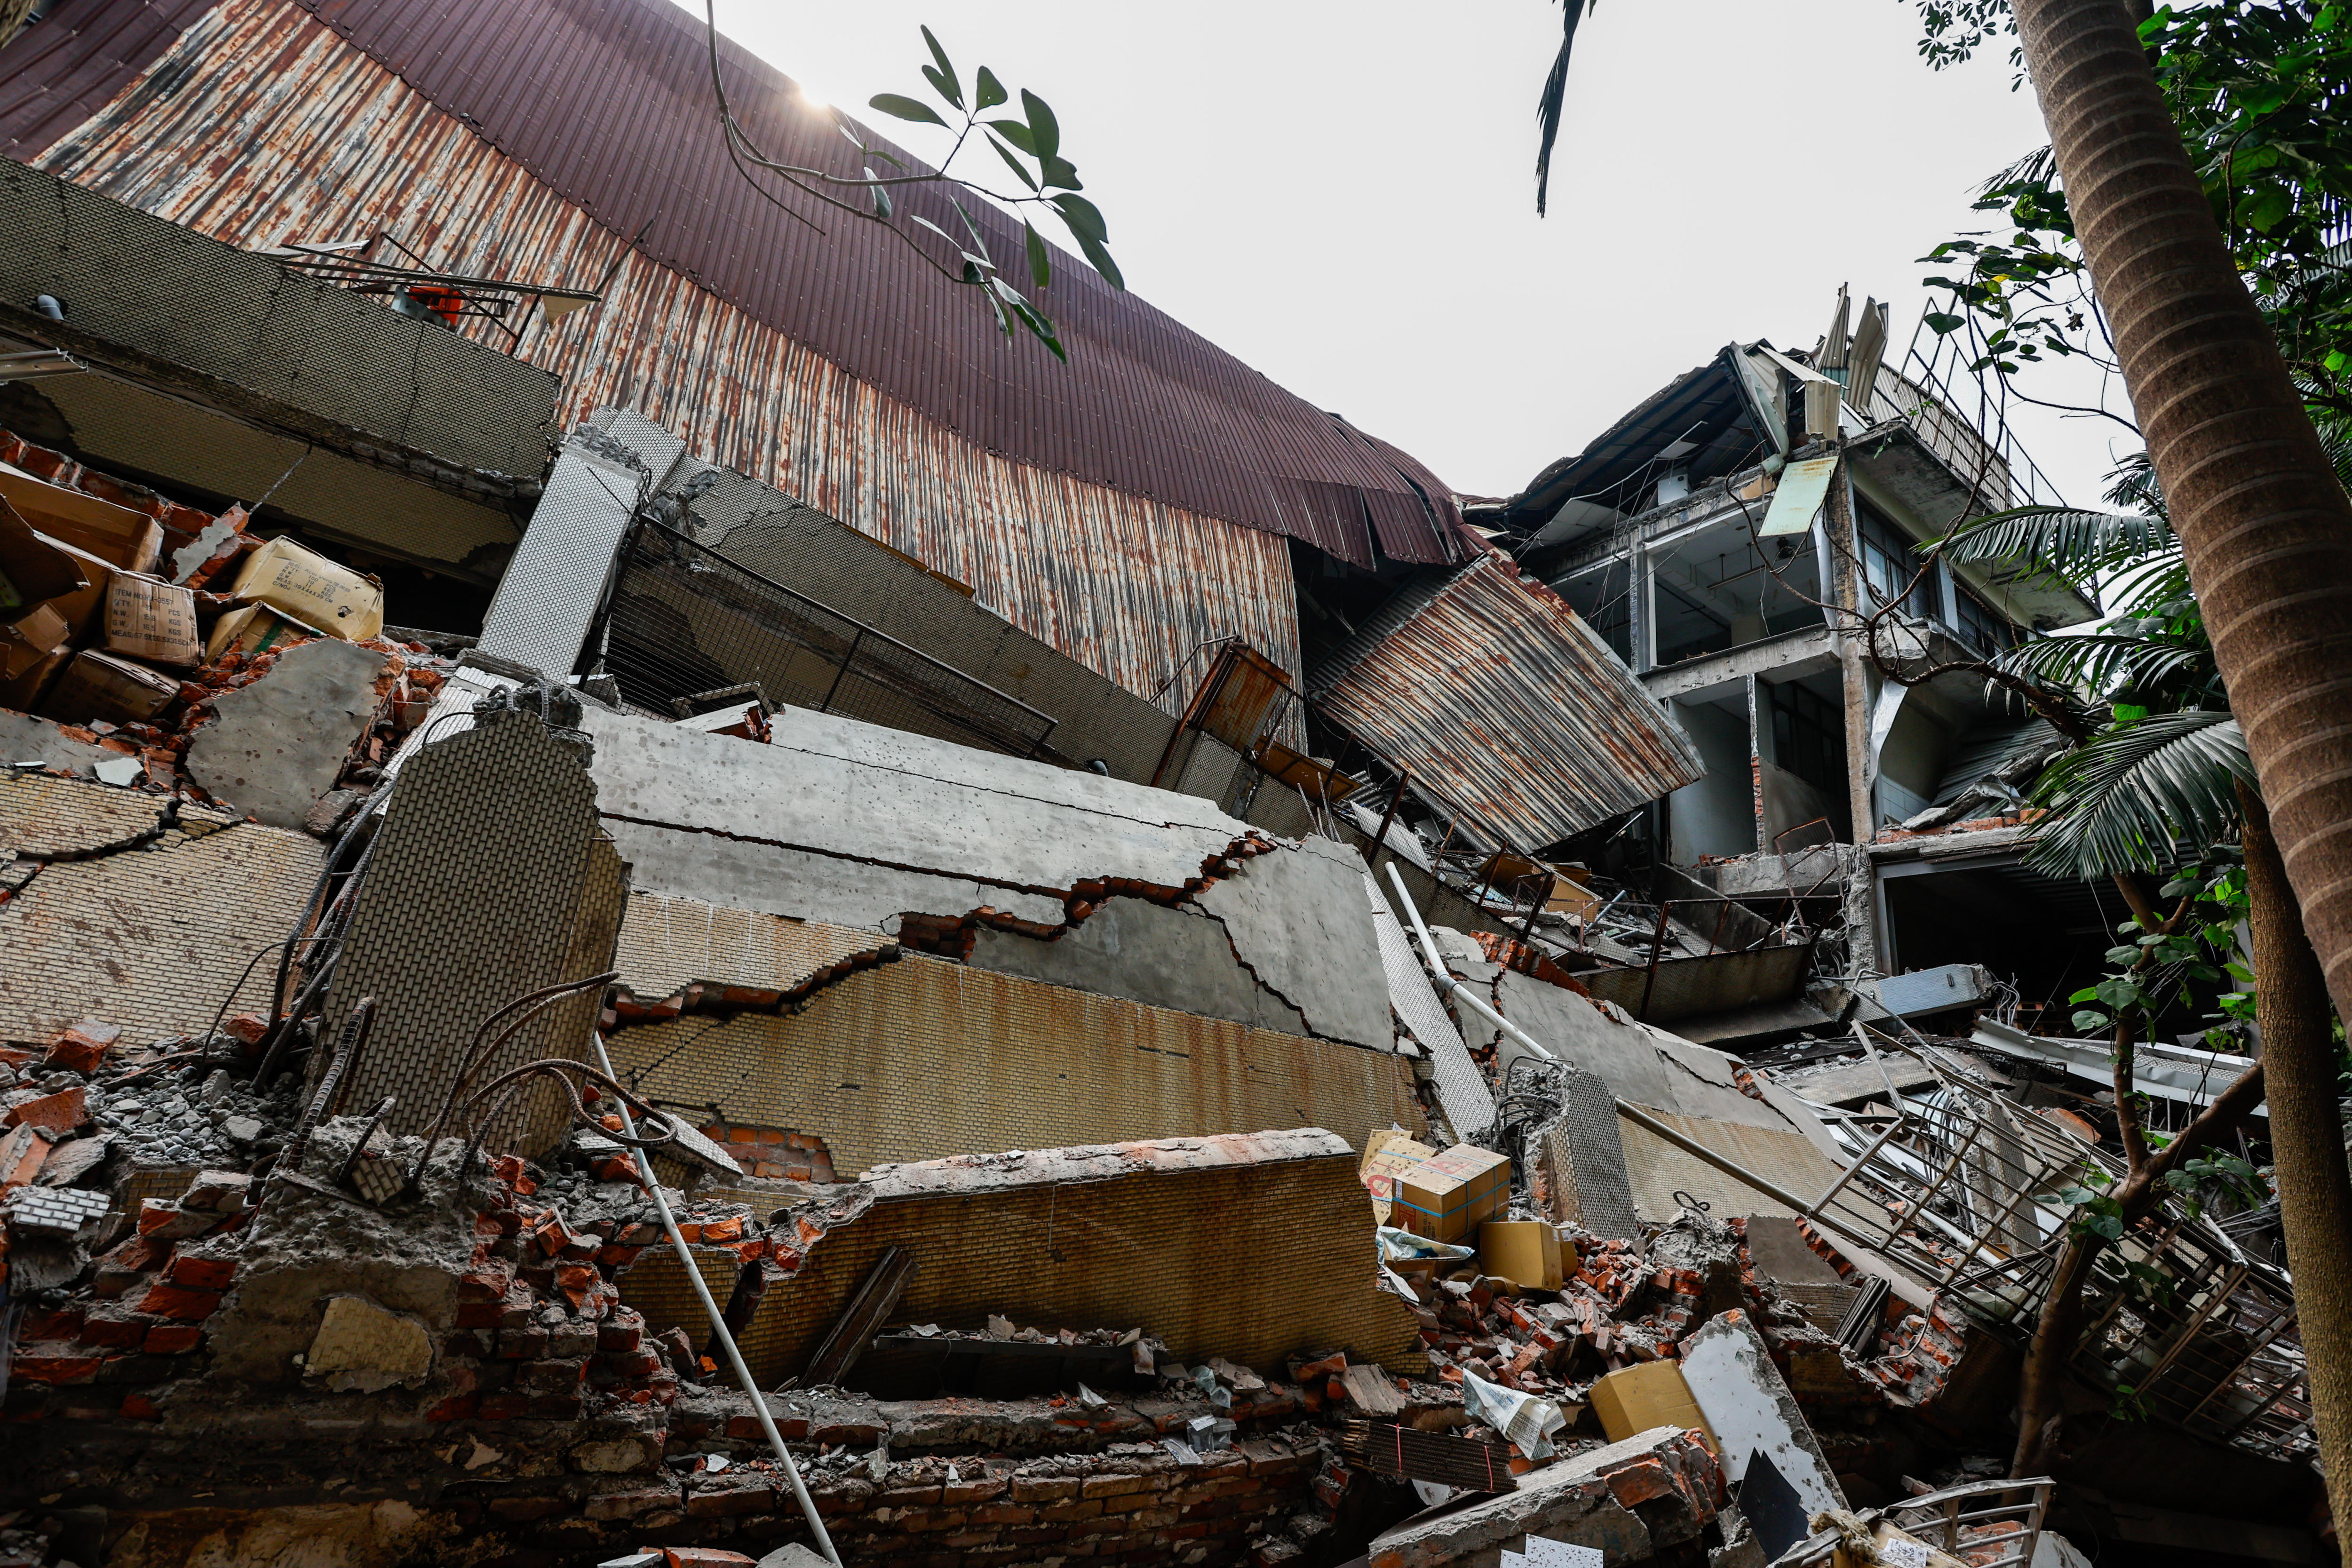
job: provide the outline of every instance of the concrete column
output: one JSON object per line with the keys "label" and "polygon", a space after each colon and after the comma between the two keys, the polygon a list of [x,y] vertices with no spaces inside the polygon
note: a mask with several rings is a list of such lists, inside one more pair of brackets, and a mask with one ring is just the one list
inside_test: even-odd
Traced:
{"label": "concrete column", "polygon": [[1758,676],[1751,674],[1745,678],[1745,693],[1748,729],[1752,813],[1757,849],[1760,852],[1769,849],[1761,773],[1766,747],[1762,736],[1765,698]]}
{"label": "concrete column", "polygon": [[583,428],[566,441],[486,617],[480,651],[563,680],[573,673],[640,500],[649,490],[653,478],[629,448],[597,431]]}
{"label": "concrete column", "polygon": [[[1852,840],[1858,845],[1869,843],[1874,826],[1866,762],[1870,731],[1870,698],[1864,650],[1858,631],[1863,615],[1863,595],[1850,469],[1842,463],[1836,479],[1830,485],[1825,506],[1826,532],[1832,563],[1832,601],[1840,614],[1832,633],[1841,669]],[[1843,457],[1843,443],[1832,442],[1832,450]]]}
{"label": "concrete column", "polygon": [[[1842,463],[1836,480],[1830,486],[1824,513],[1824,534],[1830,552],[1832,601],[1840,612],[1832,634],[1840,662],[1846,747],[1847,779],[1853,827],[1853,868],[1844,884],[1843,912],[1851,971],[1870,972],[1879,968],[1878,897],[1872,863],[1863,847],[1872,839],[1874,823],[1867,761],[1870,734],[1870,690],[1864,655],[1858,630],[1863,611],[1863,593],[1850,468]],[[1843,442],[1832,442],[1832,448],[1842,451]]]}

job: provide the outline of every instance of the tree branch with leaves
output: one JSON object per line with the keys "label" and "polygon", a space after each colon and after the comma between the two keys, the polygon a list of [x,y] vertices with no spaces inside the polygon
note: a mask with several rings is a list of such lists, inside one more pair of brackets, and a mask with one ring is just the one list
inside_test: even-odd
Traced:
{"label": "tree branch with leaves", "polygon": [[[772,156],[741,122],[726,93],[713,0],[705,0],[709,78],[730,160],[752,190],[792,217],[823,232],[821,226],[781,199],[777,187],[797,193],[849,219],[877,224],[894,234],[935,273],[982,294],[1005,336],[1023,329],[1061,360],[1069,357],[1050,317],[1004,275],[1008,265],[1024,270],[1029,287],[1042,294],[1053,282],[1052,255],[1031,214],[1053,214],[1093,269],[1116,289],[1125,282],[1109,251],[1107,224],[1062,148],[1059,121],[1045,100],[1024,88],[1020,93],[1022,114],[981,118],[1012,101],[1008,89],[989,67],[977,68],[969,93],[950,57],[928,26],[920,29],[931,58],[919,68],[940,106],[893,91],[876,94],[870,107],[901,121],[950,132],[953,140],[935,169],[913,167],[828,106],[819,109],[858,154],[858,169],[848,174]],[[1008,263],[997,258],[965,201],[983,197],[1022,219],[1022,256]],[[991,149],[1017,184],[992,187],[950,172],[957,158],[976,142]],[[961,237],[938,222],[904,209],[903,196],[920,187],[939,191],[962,228]],[[917,229],[945,244],[950,258],[942,261]]]}

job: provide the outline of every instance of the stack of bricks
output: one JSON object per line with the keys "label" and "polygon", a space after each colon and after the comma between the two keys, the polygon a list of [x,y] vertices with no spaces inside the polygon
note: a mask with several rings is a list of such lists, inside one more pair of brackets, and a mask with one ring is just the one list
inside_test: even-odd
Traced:
{"label": "stack of bricks", "polygon": [[237,1260],[223,1246],[191,1246],[200,1237],[234,1231],[245,1223],[247,1176],[205,1172],[177,1202],[148,1200],[139,1215],[140,1232],[100,1258],[89,1302],[27,1312],[19,1332],[4,1412],[9,1421],[58,1415],[71,1419],[154,1420],[159,1412],[148,1391],[182,1374],[181,1359],[203,1349],[206,1325],[234,1281]]}
{"label": "stack of bricks", "polygon": [[444,1339],[443,1395],[425,1413],[427,1420],[579,1420],[591,1403],[667,1405],[677,1397],[677,1376],[646,1343],[645,1322],[635,1310],[621,1305],[613,1275],[635,1261],[642,1247],[662,1239],[657,1226],[639,1225],[622,1230],[609,1220],[574,1231],[558,1209],[526,1206],[536,1191],[519,1157],[507,1155],[491,1163],[498,1184],[494,1206],[475,1215],[476,1241],[467,1270],[459,1278],[454,1331]]}
{"label": "stack of bricks", "polygon": [[676,1399],[679,1384],[676,1374],[646,1339],[642,1318],[627,1307],[616,1307],[601,1320],[570,1316],[544,1302],[511,1299],[490,1304],[461,1302],[460,1323],[496,1315],[495,1327],[460,1327],[443,1339],[442,1396],[424,1413],[429,1422],[573,1422],[614,1405],[667,1406]]}
{"label": "stack of bricks", "polygon": [[1927,1313],[1912,1312],[1902,1319],[1893,1338],[1899,1349],[1868,1364],[1868,1374],[1883,1386],[1889,1399],[1915,1408],[1931,1403],[1944,1391],[1952,1373],[1966,1353],[1969,1329],[1964,1320],[1947,1313],[1940,1300]]}
{"label": "stack of bricks", "polygon": [[716,1122],[703,1129],[706,1135],[725,1145],[750,1177],[831,1184],[836,1180],[830,1154],[823,1141],[814,1135],[784,1129],[739,1127]]}
{"label": "stack of bricks", "polygon": [[[929,1458],[892,1464],[883,1478],[818,1475],[808,1479],[812,1497],[845,1563],[882,1566],[919,1560],[931,1568],[983,1568],[1055,1558],[1187,1564],[1240,1560],[1254,1527],[1271,1515],[1309,1500],[1323,1459],[1313,1436],[1276,1435],[1249,1440],[1186,1466],[1161,1451],[1011,1459]],[[637,1540],[667,1546],[703,1541],[759,1552],[807,1534],[782,1474],[755,1461],[631,1491],[600,1494],[585,1504],[588,1518],[626,1522]]]}

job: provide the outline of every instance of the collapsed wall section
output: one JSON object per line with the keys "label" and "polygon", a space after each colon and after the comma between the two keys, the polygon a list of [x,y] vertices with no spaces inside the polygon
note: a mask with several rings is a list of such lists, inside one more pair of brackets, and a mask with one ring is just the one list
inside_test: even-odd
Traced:
{"label": "collapsed wall section", "polygon": [[[590,712],[600,811],[639,891],[893,935],[956,931],[955,958],[1122,997],[1389,1051],[1396,1042],[1387,998],[1376,983],[1381,959],[1357,857],[1330,839],[1271,840],[1198,799],[799,709],[776,713],[766,745],[617,713]],[[1086,928],[1110,909],[1116,931]]]}
{"label": "collapsed wall section", "polygon": [[911,954],[890,965],[852,973],[810,996],[794,1014],[748,1013],[719,1022],[695,1016],[618,1030],[609,1044],[620,1075],[654,1100],[705,1108],[733,1122],[796,1128],[821,1136],[844,1178],[883,1163],[932,1159],[980,1150],[1033,1149],[1166,1136],[1239,1133],[1282,1126],[1324,1126],[1358,1149],[1377,1128],[1423,1126],[1409,1060],[1393,1054],[1286,1035]]}
{"label": "collapsed wall section", "polygon": [[0,777],[0,857],[21,857],[0,873],[0,1039],[41,1041],[81,1017],[102,1016],[142,1041],[202,1031],[215,1015],[266,1007],[274,973],[266,963],[239,978],[255,954],[292,928],[324,862],[324,847],[307,836],[236,820],[230,814],[184,804],[174,825],[146,844],[109,851],[155,826],[163,803],[155,796],[76,779],[14,772]]}
{"label": "collapsed wall section", "polygon": [[[1312,1129],[968,1156],[874,1169],[864,1181],[874,1201],[859,1217],[825,1234],[789,1279],[769,1289],[740,1343],[762,1384],[792,1376],[887,1247],[907,1247],[919,1262],[893,1320],[978,1330],[991,1315],[1076,1329],[1141,1324],[1183,1361],[1216,1355],[1270,1373],[1301,1347],[1346,1348],[1351,1359],[1409,1373],[1426,1369],[1423,1341],[1405,1304],[1379,1287],[1355,1154],[1339,1136]],[[656,1331],[681,1322],[699,1340],[702,1331],[674,1254],[648,1254],[623,1280],[623,1295]],[[725,1273],[724,1254],[711,1248],[705,1277]],[[876,1352],[873,1371],[887,1373],[892,1352]]]}

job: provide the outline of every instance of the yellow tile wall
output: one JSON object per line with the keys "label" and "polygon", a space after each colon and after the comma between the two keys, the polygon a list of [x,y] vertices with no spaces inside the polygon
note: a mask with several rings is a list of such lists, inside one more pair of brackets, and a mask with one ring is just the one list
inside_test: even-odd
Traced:
{"label": "yellow tile wall", "polygon": [[[1188,1363],[1214,1354],[1279,1374],[1283,1357],[1298,1349],[1335,1347],[1403,1373],[1426,1370],[1421,1342],[1402,1301],[1376,1287],[1372,1215],[1351,1155],[1327,1155],[1178,1173],[1133,1173],[1100,1180],[878,1202],[858,1219],[819,1240],[795,1275],[771,1285],[742,1348],[763,1386],[799,1373],[807,1355],[883,1249],[908,1247],[919,1262],[890,1323],[933,1322],[950,1328],[981,1328],[992,1311],[1040,1329],[1144,1328]],[[709,1331],[674,1253],[649,1249],[622,1280],[622,1299],[645,1313],[654,1331],[682,1322],[698,1346]],[[724,1248],[698,1248],[698,1264],[722,1307],[739,1264]]]}
{"label": "yellow tile wall", "polygon": [[1417,1134],[1424,1131],[1406,1058],[1295,1037],[913,955],[840,980],[789,1016],[751,1015],[719,1023],[697,1016],[618,1030],[609,1042],[617,1070],[644,1095],[760,1125],[791,1127],[822,1137],[845,1179],[878,1163],[916,1162],[956,1154],[1309,1126],[1326,1128],[1360,1150],[1370,1131],[1396,1123]]}
{"label": "yellow tile wall", "polygon": [[[325,847],[303,834],[238,822],[220,813],[185,806],[186,831],[170,831],[150,847],[90,860],[44,866],[0,910],[0,1038],[37,1042],[85,1016],[120,1025],[132,1045],[203,1030],[226,998],[231,1011],[267,1010],[275,959],[266,957],[240,986],[237,976],[260,950],[289,934],[322,864]],[[62,850],[106,844],[152,826],[163,803],[155,796],[88,782],[23,774],[0,779],[0,848]]]}

